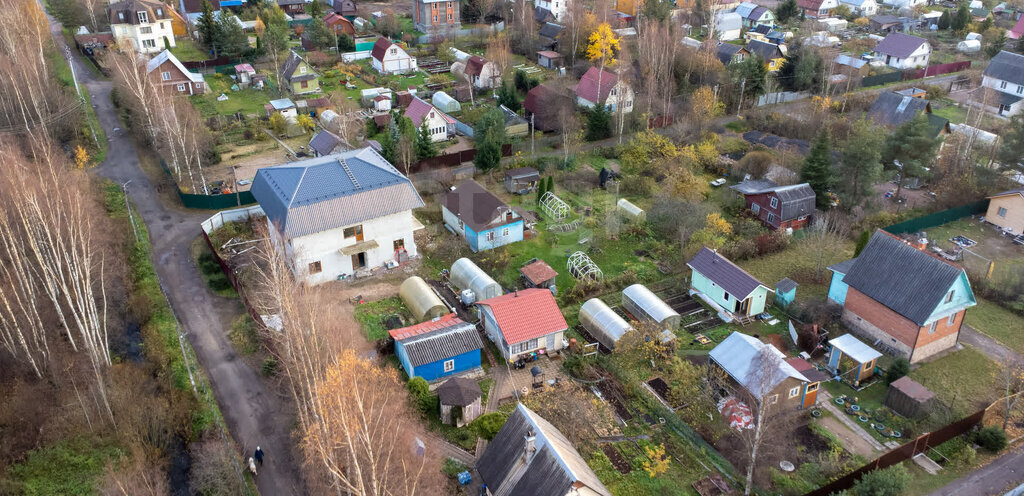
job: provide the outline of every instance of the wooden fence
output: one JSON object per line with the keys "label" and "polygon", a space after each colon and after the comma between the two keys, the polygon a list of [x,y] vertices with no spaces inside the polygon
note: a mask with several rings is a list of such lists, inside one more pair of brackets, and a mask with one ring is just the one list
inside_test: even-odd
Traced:
{"label": "wooden fence", "polygon": [[[410,173],[415,173],[433,169],[456,166],[463,163],[471,161],[475,158],[477,152],[476,149],[470,149],[459,151],[422,160],[410,166]],[[501,150],[501,155],[504,157],[512,155],[512,144],[503,144]]]}
{"label": "wooden fence", "polygon": [[956,437],[966,433],[976,426],[982,423],[988,407],[960,420],[947,425],[936,431],[924,434],[884,454],[854,471],[815,490],[808,493],[804,496],[827,496],[853,487],[857,480],[866,474],[874,470],[883,469],[910,459],[916,455],[924,452]]}

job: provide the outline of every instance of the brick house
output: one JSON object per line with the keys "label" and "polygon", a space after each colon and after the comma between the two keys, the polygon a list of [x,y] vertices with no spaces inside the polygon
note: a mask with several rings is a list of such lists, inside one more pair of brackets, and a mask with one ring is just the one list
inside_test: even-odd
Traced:
{"label": "brick house", "polygon": [[872,237],[859,256],[854,260],[832,266],[834,274],[829,291],[829,298],[843,306],[842,321],[849,328],[894,355],[904,357],[914,363],[956,346],[966,310],[977,304],[966,274],[961,267],[923,251],[880,229]]}
{"label": "brick house", "polygon": [[413,12],[414,28],[429,35],[452,34],[461,29],[460,10],[461,1],[445,0],[413,0]]}
{"label": "brick house", "polygon": [[809,221],[814,212],[816,197],[814,190],[806,183],[794,185],[780,186],[769,180],[754,180],[741,183],[730,187],[744,196],[746,208],[766,226],[774,230],[791,228],[795,230],[803,228]]}

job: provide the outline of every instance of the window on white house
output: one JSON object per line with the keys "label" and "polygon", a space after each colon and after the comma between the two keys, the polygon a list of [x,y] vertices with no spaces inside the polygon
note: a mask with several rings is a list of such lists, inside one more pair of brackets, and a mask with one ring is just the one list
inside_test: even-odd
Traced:
{"label": "window on white house", "polygon": [[169,71],[165,71],[161,73],[161,77],[163,81],[169,81],[171,78],[171,74]]}
{"label": "window on white house", "polygon": [[137,16],[140,23],[144,24],[148,24],[148,12],[143,11],[139,11],[138,13],[137,11]]}
{"label": "window on white house", "polygon": [[120,21],[124,21],[124,13],[122,12],[118,12],[118,16]]}
{"label": "window on white house", "polygon": [[454,371],[454,360],[448,360],[444,362],[444,372],[450,372]]}
{"label": "window on white house", "polygon": [[159,24],[159,28],[162,30],[165,29],[165,24],[164,22],[160,22]]}
{"label": "window on white house", "polygon": [[148,40],[142,40],[142,46],[145,48],[155,48],[156,44],[155,45],[155,40],[151,39],[146,39]]}
{"label": "window on white house", "polygon": [[949,316],[947,322],[947,327],[951,327],[956,324],[955,323],[956,319],[956,314],[954,313]]}
{"label": "window on white house", "polygon": [[308,269],[310,274],[316,274],[322,272],[322,268],[321,261],[316,261],[308,264]]}
{"label": "window on white house", "polygon": [[758,214],[760,210],[760,208],[759,204],[755,203],[752,203],[751,207],[751,211],[755,214]]}
{"label": "window on white house", "polygon": [[800,389],[799,387],[794,387],[790,389],[788,398],[792,399],[793,398],[799,395]]}
{"label": "window on white house", "polygon": [[933,321],[929,327],[929,331],[928,332],[929,334],[933,334],[936,330],[938,321]]}
{"label": "window on white house", "polygon": [[1006,89],[1008,83],[1005,81],[1001,81],[1000,85],[1000,89]]}
{"label": "window on white house", "polygon": [[179,92],[183,92],[186,91],[186,84],[182,83],[181,83],[177,85],[177,89]]}
{"label": "window on white house", "polygon": [[777,209],[778,205],[778,198],[774,197],[773,196],[770,200],[770,207],[773,209]]}
{"label": "window on white house", "polygon": [[140,33],[143,34],[151,34],[152,32],[152,28],[148,26],[145,26],[140,28]]}
{"label": "window on white house", "polygon": [[998,216],[1006,218],[1007,210],[1005,207],[999,207],[997,213]]}
{"label": "window on white house", "polygon": [[507,228],[504,228],[502,233],[503,237],[505,237],[509,236],[510,232],[509,228],[505,227]]}

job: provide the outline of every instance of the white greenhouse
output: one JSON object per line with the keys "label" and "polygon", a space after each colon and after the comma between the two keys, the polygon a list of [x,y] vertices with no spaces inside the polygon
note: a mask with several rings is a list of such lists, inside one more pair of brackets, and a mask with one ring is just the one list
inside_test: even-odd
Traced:
{"label": "white greenhouse", "polygon": [[610,350],[614,349],[616,344],[622,336],[633,329],[628,322],[601,300],[593,297],[582,305],[579,312],[579,322],[588,332],[604,346]]}
{"label": "white greenhouse", "polygon": [[460,111],[461,107],[460,103],[448,94],[442,91],[438,91],[432,95],[431,103],[440,110],[447,113]]}
{"label": "white greenhouse", "polygon": [[630,202],[624,198],[617,201],[617,210],[622,213],[632,221],[644,222],[646,215],[645,211],[631,202]]}
{"label": "white greenhouse", "polygon": [[672,330],[677,329],[681,319],[680,315],[661,299],[642,284],[635,284],[626,288],[622,292],[622,307],[638,320],[647,320],[656,322],[664,328]]}
{"label": "white greenhouse", "polygon": [[454,262],[451,268],[449,279],[455,286],[461,290],[472,290],[475,296],[475,301],[480,301],[500,296],[504,293],[502,287],[487,274],[468,258],[460,258]]}

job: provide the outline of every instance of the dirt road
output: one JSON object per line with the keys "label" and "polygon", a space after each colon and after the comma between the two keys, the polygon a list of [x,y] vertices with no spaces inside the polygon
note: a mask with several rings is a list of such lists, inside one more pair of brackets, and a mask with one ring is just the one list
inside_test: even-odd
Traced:
{"label": "dirt road", "polygon": [[[132,139],[121,130],[125,127],[111,101],[112,82],[98,79],[76,56],[73,61],[79,81],[90,94],[99,120],[108,137],[109,151],[107,158],[94,173],[122,184],[130,181],[127,190],[149,228],[155,267],[173,308],[182,322],[201,365],[210,379],[214,393],[232,436],[247,458],[259,444],[267,455],[257,482],[260,493],[268,495],[305,494],[303,483],[292,457],[292,443],[289,430],[295,419],[288,409],[288,403],[266,388],[259,375],[236,355],[226,333],[232,317],[239,313],[238,303],[212,295],[189,257],[189,245],[200,232],[199,224],[208,214],[164,205],[151,182],[139,166],[138,153],[153,153],[149,150],[136,150]],[[50,17],[51,34],[61,49],[65,46],[59,22]]]}
{"label": "dirt road", "polygon": [[929,496],[952,496],[967,495],[986,496],[1003,494],[1024,481],[1024,446],[1019,446],[987,465],[949,484],[941,489],[930,494]]}

